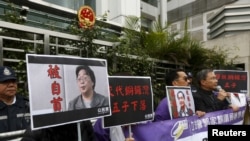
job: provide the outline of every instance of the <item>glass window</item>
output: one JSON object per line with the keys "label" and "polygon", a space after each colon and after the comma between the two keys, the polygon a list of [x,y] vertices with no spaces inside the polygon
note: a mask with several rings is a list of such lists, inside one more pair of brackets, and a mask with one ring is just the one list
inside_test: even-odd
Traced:
{"label": "glass window", "polygon": [[77,11],[81,6],[86,5],[87,5],[93,8],[94,12],[95,10],[96,2],[92,0],[62,0],[64,1],[60,0],[43,0],[43,1],[54,4],[65,7],[71,9],[72,9]]}

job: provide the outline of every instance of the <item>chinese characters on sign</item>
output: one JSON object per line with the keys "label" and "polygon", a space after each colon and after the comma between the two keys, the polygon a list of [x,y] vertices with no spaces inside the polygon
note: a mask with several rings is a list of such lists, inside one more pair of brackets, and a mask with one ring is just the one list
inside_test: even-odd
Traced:
{"label": "chinese characters on sign", "polygon": [[[122,76],[110,76],[109,79],[110,96],[111,102],[112,115],[107,117],[104,117],[104,127],[107,127],[127,124],[145,121],[154,119],[153,118],[153,104],[152,93],[151,82],[150,77],[134,77],[130,76],[130,77],[126,76],[120,77]],[[127,118],[130,117],[132,118]]]}
{"label": "chinese characters on sign", "polygon": [[[107,64],[105,59],[72,57],[56,55],[46,55],[30,54],[26,54],[27,68],[28,81],[30,104],[30,113],[32,121],[31,130],[45,128],[52,126],[56,126],[64,124],[76,123],[77,122],[94,118],[102,117],[111,115],[111,109],[109,93],[109,86],[107,68]],[[81,104],[79,109],[75,109],[69,110],[69,102],[80,99],[79,101],[82,105],[81,96],[82,92],[78,84],[83,84],[81,83],[77,83],[76,77],[76,68],[83,65],[91,67],[94,77],[93,82],[95,85],[94,90],[94,94],[98,97],[89,104],[95,105],[90,108],[82,108]],[[99,104],[100,99],[104,99],[103,101],[103,105]]]}
{"label": "chinese characters on sign", "polygon": [[235,71],[219,70],[215,70],[216,77],[218,81],[218,85],[219,85],[224,89],[229,92],[246,93],[247,93],[247,89],[248,75],[246,71]]}
{"label": "chinese characters on sign", "polygon": [[[135,95],[148,95],[150,94],[150,90],[148,85],[142,85],[144,86],[138,85],[135,86],[129,85],[124,86],[120,85],[113,86],[115,87],[110,86],[110,94],[111,98],[114,97],[131,97]],[[129,101],[125,100],[120,103],[118,101],[114,101],[113,104],[113,106],[112,113],[123,112],[127,112],[130,107],[133,111],[142,110],[142,111],[146,110],[146,101],[143,99],[139,100],[137,100]],[[114,88],[114,92],[113,90]]]}
{"label": "chinese characters on sign", "polygon": [[54,79],[55,80],[51,85],[51,92],[53,96],[53,99],[49,102],[53,104],[53,108],[54,112],[60,112],[62,110],[61,101],[63,101],[63,98],[60,97],[61,92],[61,88],[60,83],[57,82],[56,79],[61,79],[61,77],[58,70],[60,70],[60,68],[56,65],[54,65],[54,66],[50,64],[49,67],[48,71],[47,69],[48,75],[48,76],[50,79]]}

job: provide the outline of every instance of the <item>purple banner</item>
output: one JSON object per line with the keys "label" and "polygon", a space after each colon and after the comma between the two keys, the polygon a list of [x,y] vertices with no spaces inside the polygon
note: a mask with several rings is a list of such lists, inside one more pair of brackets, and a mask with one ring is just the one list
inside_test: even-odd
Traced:
{"label": "purple banner", "polygon": [[151,122],[143,124],[131,125],[132,132],[135,139],[135,140],[142,141],[174,141],[178,140],[183,141],[198,141],[207,140],[207,126],[210,125],[238,125],[243,124],[243,120],[245,112],[246,107],[245,106],[240,108],[241,109],[237,112],[233,112],[231,109],[218,111],[214,112],[208,113],[203,117],[199,118],[197,116],[193,116],[164,121],[155,122]]}

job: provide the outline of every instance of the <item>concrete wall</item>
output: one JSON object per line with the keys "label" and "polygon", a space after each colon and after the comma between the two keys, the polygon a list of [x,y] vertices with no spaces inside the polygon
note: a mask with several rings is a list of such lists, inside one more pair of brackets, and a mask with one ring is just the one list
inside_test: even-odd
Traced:
{"label": "concrete wall", "polygon": [[[238,56],[238,59],[234,61],[238,64],[245,64],[245,71],[248,71],[249,73],[250,67],[250,32],[248,31],[237,34],[233,34],[229,36],[219,38],[211,40],[204,42],[204,46],[207,48],[211,48],[215,46],[220,46],[224,48],[232,48],[230,51],[229,57],[233,57]],[[248,79],[248,91],[250,87],[249,81]],[[249,92],[248,95],[250,96]],[[237,48],[239,49],[236,49]]]}
{"label": "concrete wall", "polygon": [[122,25],[126,22],[126,16],[131,15],[138,17],[142,16],[141,15],[140,8],[140,0],[108,0],[108,8],[110,12],[109,11],[108,20],[115,22]]}

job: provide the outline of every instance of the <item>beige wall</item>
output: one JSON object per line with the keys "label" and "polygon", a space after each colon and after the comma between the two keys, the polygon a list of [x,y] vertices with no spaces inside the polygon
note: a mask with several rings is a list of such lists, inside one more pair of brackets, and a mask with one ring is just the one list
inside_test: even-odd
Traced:
{"label": "beige wall", "polygon": [[[222,37],[204,42],[204,46],[208,48],[211,48],[215,46],[219,46],[225,48],[232,48],[230,51],[229,57],[232,58],[236,56],[238,56],[237,60],[235,60],[237,64],[242,63],[246,64],[245,65],[245,70],[249,72],[250,68],[250,32],[248,31],[244,32],[228,35],[224,37]],[[248,91],[250,87],[249,82],[248,81]],[[248,95],[250,96],[249,92]]]}

